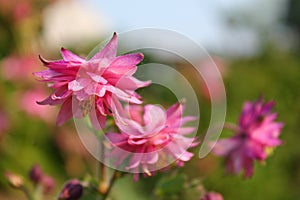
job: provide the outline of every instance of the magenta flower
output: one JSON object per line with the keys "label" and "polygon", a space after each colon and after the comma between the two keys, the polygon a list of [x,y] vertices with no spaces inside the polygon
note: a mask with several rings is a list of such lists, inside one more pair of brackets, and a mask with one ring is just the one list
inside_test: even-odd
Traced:
{"label": "magenta flower", "polygon": [[221,194],[214,192],[209,192],[205,194],[200,200],[223,200],[223,198]]}
{"label": "magenta flower", "polygon": [[[151,83],[149,81],[145,82],[140,81],[132,76],[138,68],[135,66],[143,60],[143,54],[138,53],[116,56],[117,50],[117,36],[115,33],[109,43],[99,52],[90,59],[86,60],[65,49],[61,49],[63,60],[53,61],[48,61],[42,58],[40,59],[48,69],[34,74],[41,77],[43,81],[53,83],[49,86],[55,90],[48,98],[38,103],[43,105],[47,104],[51,105],[62,104],[57,120],[58,125],[62,124],[73,116],[77,117],[81,117],[89,113],[93,124],[98,129],[101,127],[97,124],[104,125],[106,115],[111,115],[115,108],[119,100],[137,104],[142,103],[139,98],[135,90],[141,87],[145,87]],[[89,112],[95,108],[95,113]]]}
{"label": "magenta flower", "polygon": [[271,102],[263,103],[263,99],[261,98],[254,103],[246,102],[243,107],[242,113],[239,120],[239,126],[234,136],[228,139],[222,139],[218,142],[213,150],[216,155],[226,157],[226,163],[227,171],[235,174],[239,173],[243,168],[245,177],[251,177],[253,173],[254,160],[263,161],[267,158],[268,154],[268,150],[277,146],[281,144],[279,137],[283,124],[279,122],[275,122],[276,117],[277,119],[277,114],[272,112],[272,109],[275,103]]}
{"label": "magenta flower", "polygon": [[[141,172],[151,177],[151,172],[161,168],[165,167],[172,162],[175,161],[178,166],[183,166],[185,161],[189,161],[194,154],[187,151],[188,148],[197,145],[195,138],[185,136],[191,133],[196,129],[193,127],[181,127],[187,122],[195,120],[197,118],[190,116],[182,117],[184,108],[184,104],[176,103],[165,112],[161,107],[154,105],[147,105],[143,107],[138,105],[133,105],[125,107],[125,109],[120,118],[116,118],[116,123],[121,132],[122,133],[107,133],[106,135],[112,146],[112,151],[108,156],[115,161],[115,166],[118,167],[129,159],[129,163],[124,166],[126,170],[136,173]],[[138,173],[134,178],[138,179]]]}

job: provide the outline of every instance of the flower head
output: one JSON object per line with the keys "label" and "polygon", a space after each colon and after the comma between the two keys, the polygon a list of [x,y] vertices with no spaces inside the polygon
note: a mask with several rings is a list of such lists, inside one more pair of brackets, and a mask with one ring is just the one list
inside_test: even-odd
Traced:
{"label": "flower head", "polygon": [[60,125],[73,116],[78,117],[82,117],[92,110],[96,110],[94,114],[90,116],[94,126],[99,129],[99,124],[104,125],[106,115],[111,115],[115,108],[116,101],[126,101],[132,103],[143,103],[139,100],[139,96],[135,92],[136,89],[147,86],[150,82],[143,82],[138,80],[132,76],[138,68],[135,66],[143,60],[143,54],[138,53],[116,56],[117,50],[117,35],[115,34],[107,45],[99,52],[94,55],[91,59],[87,60],[82,58],[63,48],[61,50],[63,60],[53,61],[48,61],[42,58],[40,59],[48,69],[34,74],[40,77],[43,81],[51,83],[50,87],[55,91],[46,99],[38,103],[43,105],[47,104],[51,105],[62,104],[57,120],[58,125]]}
{"label": "flower head", "polygon": [[176,103],[165,112],[161,107],[154,105],[147,105],[143,107],[138,105],[127,106],[119,119],[117,118],[116,123],[121,132],[122,133],[107,133],[106,135],[112,146],[110,157],[115,159],[116,166],[121,165],[123,161],[129,159],[129,164],[125,166],[125,169],[135,173],[141,172],[149,176],[151,176],[152,171],[165,167],[173,161],[176,161],[177,166],[183,166],[184,162],[189,161],[194,154],[187,151],[188,148],[196,145],[195,138],[185,136],[191,133],[196,129],[193,127],[181,127],[187,122],[195,120],[197,118],[190,116],[183,117],[184,104]]}
{"label": "flower head", "polygon": [[279,137],[281,130],[284,124],[280,122],[275,122],[278,114],[271,112],[274,105],[272,101],[264,103],[262,97],[253,103],[251,102],[246,102],[243,107],[242,113],[239,120],[239,124],[238,129],[233,137],[226,139],[221,139],[216,145],[213,151],[217,155],[226,157],[226,161],[227,171],[235,174],[240,172],[243,168],[245,177],[249,177],[253,175],[253,170],[254,160],[263,161],[267,158],[268,154],[268,150],[277,146],[281,144]]}

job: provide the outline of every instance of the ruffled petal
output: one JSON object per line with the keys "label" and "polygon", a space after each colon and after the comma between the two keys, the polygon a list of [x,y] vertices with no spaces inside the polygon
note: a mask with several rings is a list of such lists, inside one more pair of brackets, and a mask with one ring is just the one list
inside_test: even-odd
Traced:
{"label": "ruffled petal", "polygon": [[151,134],[156,133],[163,129],[165,126],[166,119],[166,115],[164,111],[161,107],[149,104],[144,107],[144,115],[143,117],[145,125],[145,129],[146,133]]}
{"label": "ruffled petal", "polygon": [[64,48],[61,48],[61,54],[64,60],[67,61],[72,62],[76,61],[79,62],[83,62],[86,61],[82,58],[76,55],[70,51]]}
{"label": "ruffled petal", "polygon": [[56,122],[58,126],[61,126],[63,124],[72,117],[72,101],[70,97],[69,99],[68,99],[62,104],[61,108],[57,117],[57,122]]}
{"label": "ruffled petal", "polygon": [[114,33],[112,38],[104,48],[99,52],[92,57],[91,60],[96,60],[106,58],[114,58],[116,56],[117,52],[117,48],[118,44],[117,35],[118,34]]}

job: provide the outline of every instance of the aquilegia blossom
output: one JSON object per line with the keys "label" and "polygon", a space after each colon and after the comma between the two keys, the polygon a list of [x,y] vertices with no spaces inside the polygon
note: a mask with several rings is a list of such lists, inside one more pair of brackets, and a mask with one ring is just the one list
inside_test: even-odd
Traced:
{"label": "aquilegia blossom", "polygon": [[[135,66],[143,60],[143,53],[138,53],[116,56],[117,50],[117,35],[115,34],[107,45],[99,52],[94,55],[91,59],[87,60],[82,58],[63,48],[61,50],[63,60],[53,61],[48,61],[42,58],[40,59],[48,69],[34,74],[40,77],[43,81],[51,83],[50,87],[55,91],[46,99],[37,103],[44,105],[51,105],[62,104],[57,120],[58,125],[62,124],[73,116],[77,117],[81,117],[89,113],[92,113],[91,118],[93,124],[99,124],[93,122],[99,122],[102,126],[105,121],[105,116],[111,114],[116,106],[114,104],[121,100],[124,101],[137,104],[142,103],[139,96],[135,92],[136,89],[149,85],[150,81],[144,82],[140,81],[132,76],[138,68]],[[95,108],[95,113],[88,112]]]}
{"label": "aquilegia blossom", "polygon": [[284,124],[280,122],[275,122],[278,114],[271,112],[274,105],[272,101],[264,103],[262,97],[253,103],[251,102],[246,102],[243,107],[242,113],[239,120],[239,124],[238,129],[233,137],[226,139],[221,139],[216,145],[213,151],[217,155],[226,157],[226,163],[227,171],[235,174],[239,173],[243,168],[245,177],[249,177],[253,175],[254,160],[263,161],[267,158],[268,154],[268,150],[277,146],[281,144],[279,137],[281,130]]}
{"label": "aquilegia blossom", "polygon": [[[151,177],[151,172],[166,166],[174,160],[178,166],[183,166],[184,162],[189,161],[194,154],[187,151],[188,148],[197,145],[194,137],[187,137],[187,134],[191,133],[196,129],[193,127],[181,127],[187,122],[195,120],[197,118],[190,116],[183,117],[184,104],[176,103],[165,112],[161,107],[154,105],[147,105],[143,107],[139,105],[132,105],[125,107],[124,112],[120,114],[122,118],[115,121],[121,133],[107,133],[106,136],[111,143],[112,147],[109,157],[115,161],[115,166],[117,167],[125,163],[125,164],[124,169],[136,173],[141,172]],[[138,178],[137,174],[134,178]],[[128,159],[128,164],[126,164]]]}

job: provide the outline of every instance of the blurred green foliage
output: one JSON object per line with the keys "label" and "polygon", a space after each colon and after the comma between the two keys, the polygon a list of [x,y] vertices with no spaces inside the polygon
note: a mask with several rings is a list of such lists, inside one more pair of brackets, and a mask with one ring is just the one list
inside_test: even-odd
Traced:
{"label": "blurred green foliage", "polygon": [[300,58],[294,54],[280,51],[270,48],[263,54],[255,58],[233,61],[230,65],[230,71],[229,75],[225,80],[228,102],[227,121],[236,122],[240,112],[242,104],[246,100],[255,100],[259,95],[263,95],[267,100],[274,100],[276,103],[275,109],[279,114],[278,120],[286,123],[281,136],[283,141],[283,145],[276,149],[273,155],[263,165],[257,164],[255,167],[254,176],[248,180],[244,180],[243,177],[235,177],[224,174],[222,162],[219,162],[218,170],[208,175],[200,173],[206,177],[204,181],[207,187],[223,193],[225,198],[231,200],[238,199],[249,200],[253,199],[262,200],[268,199],[273,200],[289,199],[287,200],[299,199],[300,195],[299,187],[300,183],[300,155],[299,146],[300,136],[299,132],[300,112],[300,95],[299,91],[300,85]]}

